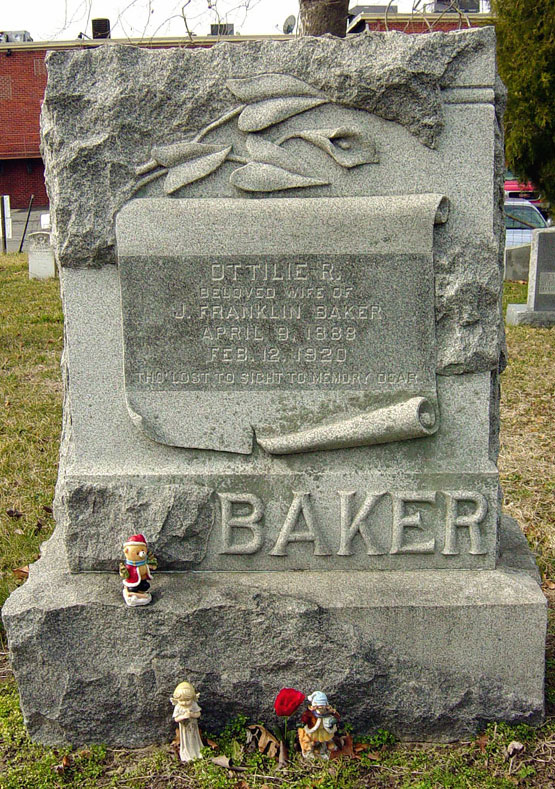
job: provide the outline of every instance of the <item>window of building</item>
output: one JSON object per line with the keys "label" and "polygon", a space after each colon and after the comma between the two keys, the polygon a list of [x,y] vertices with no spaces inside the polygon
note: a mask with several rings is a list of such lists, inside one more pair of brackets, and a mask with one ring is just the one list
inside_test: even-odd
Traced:
{"label": "window of building", "polygon": [[34,58],[34,70],[35,76],[44,75],[47,73],[45,64],[44,59],[40,58]]}
{"label": "window of building", "polygon": [[12,77],[8,75],[0,75],[0,100],[12,99]]}

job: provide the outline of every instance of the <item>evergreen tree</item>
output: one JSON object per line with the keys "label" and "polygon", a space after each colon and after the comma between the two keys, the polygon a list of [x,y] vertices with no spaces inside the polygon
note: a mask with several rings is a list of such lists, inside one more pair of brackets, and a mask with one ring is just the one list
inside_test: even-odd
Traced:
{"label": "evergreen tree", "polygon": [[538,187],[545,198],[555,206],[555,0],[494,0],[493,5],[497,15],[498,63],[500,74],[508,89],[508,103],[505,118],[505,145],[507,165],[523,181],[531,181]]}

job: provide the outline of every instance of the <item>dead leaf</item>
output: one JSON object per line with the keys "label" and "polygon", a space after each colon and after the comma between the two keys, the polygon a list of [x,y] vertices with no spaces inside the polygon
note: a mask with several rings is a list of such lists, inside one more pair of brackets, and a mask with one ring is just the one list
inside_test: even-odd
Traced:
{"label": "dead leaf", "polygon": [[244,780],[240,780],[235,784],[234,789],[249,789],[249,787],[248,783]]}
{"label": "dead leaf", "polygon": [[488,745],[489,740],[488,736],[484,734],[483,733],[480,737],[476,738],[475,743],[479,748],[482,753],[485,753],[486,747],[487,743]]}
{"label": "dead leaf", "polygon": [[12,572],[15,577],[20,580],[27,580],[29,573],[29,565],[14,569],[13,568]]}
{"label": "dead leaf", "polygon": [[548,589],[553,590],[555,589],[555,582],[551,580],[545,578],[543,586]]}
{"label": "dead leaf", "polygon": [[515,754],[523,751],[525,746],[521,742],[517,741],[512,741],[507,747],[507,756],[510,757],[514,756]]}
{"label": "dead leaf", "polygon": [[38,519],[34,528],[34,533],[35,535],[39,534],[42,530],[43,529],[43,525],[41,521],[39,520]]}
{"label": "dead leaf", "polygon": [[53,765],[52,768],[53,771],[58,774],[64,774],[71,765],[71,760],[69,756],[65,755],[62,759],[61,764]]}
{"label": "dead leaf", "polygon": [[207,738],[205,741],[208,746],[215,750],[217,750],[219,749],[218,745],[214,740]]}
{"label": "dead leaf", "polygon": [[237,766],[233,764],[233,761],[224,755],[220,755],[211,758],[210,761],[216,765],[231,771],[229,776],[233,777],[233,772],[244,772],[248,770],[248,767]]}
{"label": "dead leaf", "polygon": [[14,534],[20,535],[22,536],[26,533],[22,530],[23,529],[18,528],[14,529]]}
{"label": "dead leaf", "polygon": [[330,759],[336,759],[342,757],[351,758],[354,756],[353,741],[350,734],[346,734],[335,739],[338,746],[335,750],[330,752]]}
{"label": "dead leaf", "polygon": [[51,514],[53,513],[53,511],[52,507],[47,505],[43,505],[43,509],[46,513]]}
{"label": "dead leaf", "polygon": [[22,517],[23,513],[18,510],[15,508],[10,508],[6,510],[6,514],[10,517],[16,519],[18,519]]}
{"label": "dead leaf", "polygon": [[223,755],[218,755],[220,756],[212,757],[210,760],[212,763],[225,769],[230,769],[230,760],[227,756]]}
{"label": "dead leaf", "polygon": [[253,733],[258,745],[259,752],[265,754],[271,758],[275,758],[278,756],[280,744],[277,738],[263,726],[259,724],[255,724],[248,727]]}
{"label": "dead leaf", "polygon": [[86,748],[77,752],[77,756],[81,758],[89,758],[92,756],[92,752],[90,749]]}
{"label": "dead leaf", "polygon": [[287,747],[284,741],[280,741],[279,745],[278,766],[281,769],[285,769],[289,762],[289,755]]}

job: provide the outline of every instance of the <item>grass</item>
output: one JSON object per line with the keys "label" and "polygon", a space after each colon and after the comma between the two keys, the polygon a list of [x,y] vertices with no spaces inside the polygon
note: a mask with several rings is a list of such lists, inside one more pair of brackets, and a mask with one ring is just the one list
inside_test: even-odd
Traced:
{"label": "grass", "polygon": [[[134,751],[93,746],[79,749],[49,748],[31,743],[24,729],[15,683],[5,660],[0,659],[0,789],[67,787],[117,787],[133,789],[217,788],[317,787],[321,789],[367,787],[430,789],[503,789],[507,787],[555,787],[555,718],[551,717],[541,729],[492,725],[474,741],[446,745],[398,744],[385,732],[360,744],[359,758],[321,763],[306,762],[296,755],[287,771],[279,770],[275,761],[245,748],[244,720],[235,721],[214,741],[218,747],[206,753],[207,759],[188,765],[180,764],[173,744]],[[63,328],[57,281],[28,281],[26,256],[0,256],[0,406],[4,406],[0,427],[0,604],[21,580],[12,572],[37,558],[40,542],[49,535],[54,525],[50,509],[54,489],[61,418],[61,388],[59,368]],[[505,509],[519,521],[538,556],[548,597],[555,597],[555,562],[553,457],[555,448],[553,429],[555,381],[555,330],[507,327],[510,364],[502,378],[502,438],[499,465],[505,496]],[[547,712],[555,714],[555,625],[551,621],[547,655]],[[503,303],[526,301],[526,285],[508,282]],[[210,762],[211,755],[233,755],[240,771],[225,769]],[[507,747],[514,739],[524,744],[524,750],[509,757]]]}

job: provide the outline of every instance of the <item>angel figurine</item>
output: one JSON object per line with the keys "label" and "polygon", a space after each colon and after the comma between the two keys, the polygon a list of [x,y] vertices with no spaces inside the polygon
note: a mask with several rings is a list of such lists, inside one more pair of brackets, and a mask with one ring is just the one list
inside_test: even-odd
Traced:
{"label": "angel figurine", "polygon": [[197,722],[200,717],[201,709],[197,703],[199,696],[192,684],[186,681],[178,684],[171,698],[171,702],[174,706],[173,718],[179,725],[180,748],[179,753],[181,761],[186,762],[202,757],[201,752],[202,745]]}

